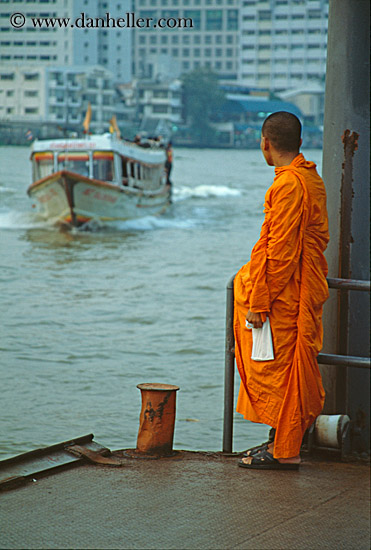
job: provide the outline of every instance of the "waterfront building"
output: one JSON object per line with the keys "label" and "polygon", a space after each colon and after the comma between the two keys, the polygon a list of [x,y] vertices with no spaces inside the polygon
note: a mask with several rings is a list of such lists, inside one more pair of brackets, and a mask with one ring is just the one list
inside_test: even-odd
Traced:
{"label": "waterfront building", "polygon": [[298,104],[306,116],[316,122],[323,117],[323,102],[326,61],[328,11],[328,0],[242,0],[241,7],[239,81],[247,86],[266,89],[273,93]]}
{"label": "waterfront building", "polygon": [[[173,78],[202,66],[210,67],[222,79],[236,80],[238,71],[238,48],[239,10],[240,0],[135,0],[135,6],[136,14],[140,17],[151,18],[155,21],[161,17],[166,18],[171,18],[171,24],[180,19],[192,20],[192,28],[187,21],[182,27],[169,28],[160,28],[152,26],[148,28],[135,29],[133,48],[133,73],[136,78],[155,78],[160,73],[167,78]],[[159,68],[159,57],[163,55],[163,62]]]}
{"label": "waterfront building", "polygon": [[46,79],[45,68],[39,65],[27,64],[17,64],[13,66],[6,64],[0,64],[0,122],[33,122],[45,119],[46,109],[46,87],[45,83]]}
{"label": "waterfront building", "polygon": [[46,81],[47,92],[46,113],[46,122],[53,122],[68,128],[75,128],[81,130],[81,125],[89,103],[92,111],[90,126],[91,131],[99,133],[108,130],[110,120],[114,114],[114,99],[115,95],[113,74],[102,66],[47,67],[46,71],[47,76]]}
{"label": "waterfront building", "polygon": [[[87,26],[89,18],[94,21],[98,18],[106,19],[108,14],[113,19],[124,16],[131,11],[131,0],[116,0],[112,2],[98,0],[65,0],[61,2],[53,0],[4,1],[0,2],[0,63],[36,63],[40,65],[69,66],[95,66],[100,65],[113,73],[115,82],[127,82],[131,80],[131,41],[132,33],[130,29],[115,27],[107,28]],[[15,29],[10,23],[10,16],[16,12],[25,16],[25,25]],[[36,18],[59,18],[60,22],[53,25],[40,24],[35,26],[31,21]]]}
{"label": "waterfront building", "polygon": [[33,128],[35,135],[53,133],[59,128],[61,132],[73,130],[77,131],[82,130],[82,123],[89,101],[92,107],[91,130],[101,132],[109,129],[109,121],[114,113],[114,98],[115,94],[112,73],[101,66],[80,67],[74,66],[66,67],[19,63],[13,66],[9,64],[0,64],[0,123],[3,128],[9,128],[4,132],[8,135],[10,126],[14,136],[15,132],[21,140],[27,130]]}
{"label": "waterfront building", "polygon": [[172,130],[182,122],[182,85],[180,79],[164,80],[159,80],[155,81],[142,79],[135,79],[129,84],[118,85],[117,87],[121,100],[119,105],[116,104],[117,121],[122,124],[123,131],[131,131],[135,126],[136,130],[134,133],[140,133],[143,135],[162,135],[170,138]]}

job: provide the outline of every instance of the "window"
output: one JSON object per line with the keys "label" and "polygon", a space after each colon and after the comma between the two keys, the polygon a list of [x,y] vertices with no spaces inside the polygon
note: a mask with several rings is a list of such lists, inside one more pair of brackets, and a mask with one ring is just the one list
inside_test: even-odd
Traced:
{"label": "window", "polygon": [[[165,18],[172,18],[177,19],[181,16],[180,15],[178,10],[165,10],[161,12],[161,16]],[[155,12],[154,12],[155,14],[157,13]]]}
{"label": "window", "polygon": [[230,30],[237,30],[238,28],[238,10],[234,9],[232,10],[227,10],[227,29]]}
{"label": "window", "polygon": [[200,30],[201,26],[201,11],[199,10],[184,10],[184,18],[191,19],[192,19],[193,25],[193,29],[196,30]]}
{"label": "window", "polygon": [[76,152],[60,153],[58,156],[58,170],[68,170],[77,174],[88,177],[89,175],[89,154],[83,151],[81,152]]}
{"label": "window", "polygon": [[271,20],[271,13],[269,10],[265,10],[263,11],[259,11],[258,14],[258,18],[260,21],[264,21]]}
{"label": "window", "polygon": [[32,158],[33,170],[33,178],[35,181],[43,178],[53,173],[54,171],[54,158],[52,152],[43,152],[41,153],[35,153]]}
{"label": "window", "polygon": [[89,102],[93,104],[96,104],[97,102],[97,94],[93,93],[87,93],[86,95],[85,93],[84,99],[85,99]]}
{"label": "window", "polygon": [[14,80],[14,73],[3,73],[1,74],[0,75],[0,80]]}
{"label": "window", "polygon": [[37,107],[26,107],[24,111],[26,115],[27,114],[38,114],[39,110]]}
{"label": "window", "polygon": [[27,97],[37,97],[38,95],[38,91],[36,90],[25,90],[24,94],[26,98]]}
{"label": "window", "polygon": [[223,14],[222,10],[206,10],[206,30],[222,30],[223,26]]}
{"label": "window", "polygon": [[167,114],[168,112],[168,106],[166,105],[153,105],[153,113],[162,114]]}
{"label": "window", "polygon": [[154,90],[153,94],[153,98],[158,98],[156,99],[163,98],[161,99],[168,98],[168,91],[166,90]]}

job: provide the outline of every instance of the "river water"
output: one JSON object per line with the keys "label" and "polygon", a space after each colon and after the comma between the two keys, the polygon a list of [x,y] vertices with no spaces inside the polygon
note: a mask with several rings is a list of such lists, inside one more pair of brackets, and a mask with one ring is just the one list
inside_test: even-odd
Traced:
{"label": "river water", "polygon": [[[30,180],[29,148],[25,147],[0,147],[0,252],[1,256],[0,293],[1,326],[0,347],[1,354],[0,459],[90,433],[100,443],[112,449],[136,447],[141,401],[137,383],[158,382],[178,385],[174,449],[221,450],[222,445],[226,284],[230,278],[249,258],[250,250],[258,238],[263,217],[264,195],[273,178],[273,169],[266,165],[260,151],[175,149],[173,174],[174,202],[165,215],[117,224],[110,228],[64,232],[39,222],[26,193]],[[266,439],[267,427],[247,422],[235,413],[234,428],[234,450],[241,450]],[[320,163],[321,150],[303,152],[310,159]],[[237,373],[235,386],[237,395],[239,380]]]}

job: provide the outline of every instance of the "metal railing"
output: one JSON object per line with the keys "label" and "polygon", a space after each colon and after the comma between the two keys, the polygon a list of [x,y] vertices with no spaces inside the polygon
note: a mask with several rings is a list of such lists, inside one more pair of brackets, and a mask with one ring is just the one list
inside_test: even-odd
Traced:
{"label": "metal railing", "polygon": [[[223,453],[232,453],[233,425],[234,385],[235,363],[234,336],[233,327],[234,305],[234,275],[229,281],[227,285],[226,314],[225,366],[224,401],[223,447]],[[362,368],[370,369],[370,358],[342,355],[320,353],[317,358],[319,364],[330,365],[345,367]],[[370,291],[370,281],[334,278],[327,278],[329,288],[343,290]]]}

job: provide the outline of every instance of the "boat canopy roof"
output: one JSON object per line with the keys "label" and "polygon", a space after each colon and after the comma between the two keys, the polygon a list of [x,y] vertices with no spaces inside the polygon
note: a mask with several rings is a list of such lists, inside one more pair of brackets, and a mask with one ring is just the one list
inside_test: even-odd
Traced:
{"label": "boat canopy roof", "polygon": [[131,142],[123,140],[119,140],[113,135],[109,133],[101,135],[90,135],[85,138],[40,140],[35,140],[32,145],[32,153],[48,151],[64,152],[69,151],[113,151],[121,156],[136,160],[148,164],[162,164],[165,160],[165,151],[156,147],[150,148],[145,148]]}

